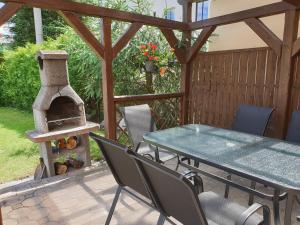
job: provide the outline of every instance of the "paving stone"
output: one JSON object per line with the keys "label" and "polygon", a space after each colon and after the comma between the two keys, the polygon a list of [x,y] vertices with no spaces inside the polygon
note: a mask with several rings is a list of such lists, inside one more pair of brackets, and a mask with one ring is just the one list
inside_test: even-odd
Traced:
{"label": "paving stone", "polygon": [[[57,177],[37,183],[31,185],[27,182],[25,186],[14,187],[14,191],[17,189],[21,191],[10,194],[7,191],[5,195],[10,197],[4,200],[7,202],[2,210],[5,225],[89,225],[104,224],[114,197],[116,187],[116,183],[109,171],[105,168],[104,170],[95,170],[86,174],[75,173],[74,177],[69,178],[66,176],[58,178]],[[156,224],[159,214],[126,194],[121,195],[120,201],[119,201],[111,223],[117,225],[147,225]],[[205,191],[211,190],[223,195],[225,185],[210,179],[204,178]],[[230,198],[245,205],[247,205],[248,195],[232,188],[230,191]],[[297,225],[294,216],[300,214],[299,206],[296,206],[293,218],[293,225]],[[249,182],[234,176],[233,180],[249,185]],[[266,190],[262,185],[258,185],[258,190]],[[213,171],[220,175],[225,175],[220,171]],[[284,205],[282,203],[281,212],[284,213]],[[175,163],[168,165],[175,167]],[[256,198],[260,203],[262,199]],[[166,222],[165,225],[170,224]]]}

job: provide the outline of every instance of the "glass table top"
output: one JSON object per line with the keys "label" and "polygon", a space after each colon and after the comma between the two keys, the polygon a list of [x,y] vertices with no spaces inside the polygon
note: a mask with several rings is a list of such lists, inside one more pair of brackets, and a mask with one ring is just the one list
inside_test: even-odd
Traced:
{"label": "glass table top", "polygon": [[226,170],[244,174],[251,177],[255,178],[285,189],[300,190],[300,146],[279,140],[247,134],[203,125],[186,125],[184,126],[148,133],[144,135],[144,140],[149,143],[177,153],[183,155],[196,159],[213,166]]}

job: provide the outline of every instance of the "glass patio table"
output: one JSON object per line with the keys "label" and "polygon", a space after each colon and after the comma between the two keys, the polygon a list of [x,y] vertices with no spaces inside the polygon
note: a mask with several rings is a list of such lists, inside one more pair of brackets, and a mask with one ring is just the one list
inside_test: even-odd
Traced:
{"label": "glass patio table", "polygon": [[197,125],[193,124],[144,134],[144,141],[155,146],[177,153],[179,155],[188,157],[208,165],[222,170],[269,186],[274,188],[274,195],[270,196],[257,191],[248,187],[243,187],[235,183],[196,168],[186,165],[189,168],[205,174],[245,191],[258,196],[268,198],[273,201],[275,225],[280,224],[279,202],[287,197],[284,225],[291,225],[291,215],[294,201],[300,192],[300,146],[279,140],[223,129],[202,125]]}

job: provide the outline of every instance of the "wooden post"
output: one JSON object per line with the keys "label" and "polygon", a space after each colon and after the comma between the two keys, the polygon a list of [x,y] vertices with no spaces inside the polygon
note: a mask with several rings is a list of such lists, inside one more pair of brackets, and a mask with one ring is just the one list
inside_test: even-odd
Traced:
{"label": "wooden post", "polygon": [[[191,66],[191,62],[183,62],[181,68],[181,90],[184,94],[182,101],[181,108],[181,123],[183,124],[187,124],[188,122],[188,117],[189,97],[190,86]],[[192,22],[192,2],[183,1],[181,2],[183,9],[183,21],[184,23],[188,23]],[[183,34],[183,41],[185,42],[186,46],[186,51],[187,53],[191,45],[191,31],[184,31]]]}
{"label": "wooden post", "polygon": [[0,206],[0,225],[3,225],[2,213],[1,208]]}
{"label": "wooden post", "polygon": [[284,32],[281,61],[280,76],[278,94],[277,109],[276,107],[278,118],[278,124],[277,131],[275,135],[279,138],[284,138],[286,134],[288,125],[289,114],[289,110],[291,91],[291,85],[294,61],[292,56],[293,46],[294,42],[297,40],[299,20],[299,13],[295,10],[290,10],[285,13],[285,23]]}
{"label": "wooden post", "polygon": [[113,52],[111,34],[111,19],[107,18],[102,18],[102,43],[105,49],[104,53],[104,57],[102,63],[102,78],[103,96],[104,112],[105,134],[107,138],[115,140],[116,138],[116,113],[114,101],[114,92],[113,88],[114,84],[112,67],[113,59]]}

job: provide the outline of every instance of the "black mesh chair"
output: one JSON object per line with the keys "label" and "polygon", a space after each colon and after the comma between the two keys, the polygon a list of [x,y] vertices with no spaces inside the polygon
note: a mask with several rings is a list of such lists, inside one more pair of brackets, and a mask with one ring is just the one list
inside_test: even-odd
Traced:
{"label": "black mesh chair", "polygon": [[[135,160],[140,170],[151,193],[155,196],[160,207],[168,217],[172,217],[183,224],[188,225],[241,225],[256,225],[269,224],[270,220],[270,211],[268,207],[259,204],[255,204],[248,208],[242,206],[218,195],[213,192],[203,192],[198,196],[196,191],[190,181],[180,174],[161,165],[161,164],[140,156],[135,153],[131,152],[130,153]],[[263,209],[263,218],[256,212],[261,209]]]}
{"label": "black mesh chair", "polygon": [[300,111],[297,110],[292,113],[292,117],[289,125],[287,135],[285,140],[289,142],[297,143],[300,144]]}
{"label": "black mesh chair", "polygon": [[251,105],[241,104],[243,105],[240,105],[237,111],[236,115],[232,128],[232,130],[243,132],[255,135],[263,136],[265,132],[268,123],[274,109],[272,108],[263,107],[259,107]]}
{"label": "black mesh chair", "polygon": [[[272,114],[274,110],[273,108],[261,107],[250,105],[245,104],[241,104],[238,109],[236,115],[235,119],[233,123],[232,130],[260,136],[264,136],[269,121]],[[250,194],[249,201],[249,205],[253,205],[254,196]],[[226,185],[225,193],[225,197],[227,198],[229,194],[229,187],[230,186]],[[251,188],[255,188],[256,184],[255,182],[251,182]],[[228,179],[231,179],[231,175],[228,175]]]}
{"label": "black mesh chair", "polygon": [[158,161],[165,162],[174,158],[178,156],[162,149],[159,149],[153,146],[143,142],[143,135],[146,133],[156,131],[156,125],[154,120],[151,114],[151,110],[148,104],[139,105],[131,106],[120,108],[120,110],[124,119],[127,130],[130,137],[132,141],[135,151],[137,151],[143,155],[147,155]]}
{"label": "black mesh chair", "polygon": [[[90,132],[90,137],[94,139],[97,143],[112,173],[115,179],[118,184],[118,186],[112,205],[105,224],[109,225],[112,217],[120,195],[123,190],[132,196],[133,196],[155,210],[160,211],[156,206],[157,204],[154,202],[146,188],[146,184],[145,186],[134,161],[127,153],[127,147],[121,145]],[[165,217],[160,216],[157,224],[163,224]]]}

